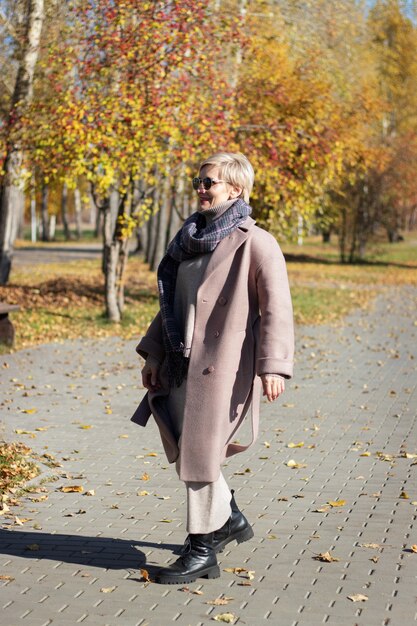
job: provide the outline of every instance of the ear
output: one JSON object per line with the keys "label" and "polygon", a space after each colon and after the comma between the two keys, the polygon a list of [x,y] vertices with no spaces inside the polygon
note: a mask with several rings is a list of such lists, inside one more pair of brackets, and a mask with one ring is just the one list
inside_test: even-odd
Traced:
{"label": "ear", "polygon": [[228,186],[230,186],[229,197],[230,201],[232,199],[238,198],[242,194],[243,190],[242,188],[231,185]]}

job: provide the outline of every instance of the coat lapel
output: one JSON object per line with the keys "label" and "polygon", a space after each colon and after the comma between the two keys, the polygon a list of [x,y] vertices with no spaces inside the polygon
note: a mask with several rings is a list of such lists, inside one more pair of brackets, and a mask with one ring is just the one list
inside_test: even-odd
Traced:
{"label": "coat lapel", "polygon": [[252,227],[256,222],[250,217],[248,217],[241,227],[237,228],[231,235],[220,242],[212,254],[203,277],[202,284],[227,261],[246,240],[248,236],[248,229]]}

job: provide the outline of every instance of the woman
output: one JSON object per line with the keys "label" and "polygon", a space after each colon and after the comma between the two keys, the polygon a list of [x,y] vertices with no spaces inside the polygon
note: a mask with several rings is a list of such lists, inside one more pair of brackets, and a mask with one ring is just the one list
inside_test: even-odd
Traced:
{"label": "woman", "polygon": [[[218,153],[201,163],[199,177],[192,179],[199,198],[199,210],[187,219],[171,243],[158,269],[160,310],[137,347],[137,352],[146,359],[142,372],[143,384],[148,392],[131,419],[144,427],[151,413],[155,418],[169,463],[175,461],[179,478],[185,482],[187,497],[187,538],[181,555],[171,566],[159,570],[154,582],[170,584],[190,583],[201,577],[215,578],[220,575],[216,554],[232,541],[243,542],[253,537],[252,527],[238,508],[221,472],[221,464],[225,458],[247,449],[255,440],[258,432],[260,389],[270,402],[275,400],[285,391],[285,379],[293,376],[293,332],[292,309],[284,258],[276,241],[270,234],[255,225],[248,202],[254,179],[253,168],[245,156],[239,153]],[[253,440],[247,445],[235,443],[237,433],[250,408]]]}

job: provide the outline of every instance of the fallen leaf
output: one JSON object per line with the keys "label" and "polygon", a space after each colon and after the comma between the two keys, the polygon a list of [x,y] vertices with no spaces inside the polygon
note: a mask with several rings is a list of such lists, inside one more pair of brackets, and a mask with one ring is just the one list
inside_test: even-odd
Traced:
{"label": "fallen leaf", "polygon": [[39,549],[39,544],[33,543],[35,544],[30,544],[26,546],[26,549],[30,551],[38,551]]}
{"label": "fallen leaf", "polygon": [[136,494],[139,496],[145,496],[149,495],[149,492],[145,490],[141,491]]}
{"label": "fallen leaf", "polygon": [[323,562],[336,562],[341,560],[337,557],[333,557],[329,551],[327,552],[318,554],[312,557],[314,559]]}
{"label": "fallen leaf", "polygon": [[329,507],[323,507],[315,509],[312,512],[324,513],[329,511]]}
{"label": "fallen leaf", "polygon": [[150,582],[149,573],[146,569],[140,569],[140,573],[142,580],[143,578],[146,582]]}
{"label": "fallen leaf", "polygon": [[119,434],[119,438],[129,438],[129,435],[125,434],[121,434],[120,436]]}
{"label": "fallen leaf", "polygon": [[368,600],[368,596],[367,596],[363,594],[354,594],[356,595],[347,596],[347,598],[354,602],[364,601]]}
{"label": "fallen leaf", "polygon": [[233,623],[235,619],[235,615],[231,613],[222,613],[224,614],[219,614],[213,617],[212,619],[216,621],[219,621],[227,623]]}
{"label": "fallen leaf", "polygon": [[116,586],[111,586],[113,587],[104,587],[100,589],[100,592],[105,593],[109,593],[113,592],[116,588]]}
{"label": "fallen leaf", "polygon": [[412,552],[417,553],[417,544],[413,544],[410,549],[411,549]]}
{"label": "fallen leaf", "polygon": [[86,491],[84,495],[87,496],[94,496],[95,494],[95,490],[93,489]]}
{"label": "fallen leaf", "polygon": [[363,452],[363,453],[359,455],[362,457],[367,457],[371,456],[371,453],[369,451],[365,451],[367,452]]}
{"label": "fallen leaf", "polygon": [[213,600],[210,600],[205,602],[206,604],[218,606],[222,605],[226,605],[235,598],[232,597],[228,597],[224,596],[224,597],[217,598]]}
{"label": "fallen leaf", "polygon": [[72,485],[68,486],[63,486],[58,490],[64,493],[82,493],[84,490],[83,486],[79,485]]}
{"label": "fallen leaf", "polygon": [[286,464],[289,468],[296,469],[306,468],[308,466],[305,464],[301,463],[297,463],[295,460],[291,459]]}
{"label": "fallen leaf", "polygon": [[375,563],[377,563],[379,560],[379,556],[374,556],[369,559],[370,560]]}
{"label": "fallen leaf", "polygon": [[12,581],[16,578],[10,575],[5,574],[1,574],[0,576],[0,580]]}
{"label": "fallen leaf", "polygon": [[170,523],[174,520],[170,519],[164,518],[162,519],[161,519],[158,521],[165,523]]}
{"label": "fallen leaf", "polygon": [[43,432],[48,430],[48,427],[38,427],[34,429],[36,430],[34,431],[38,431]]}
{"label": "fallen leaf", "polygon": [[399,497],[403,499],[409,499],[409,495],[406,493],[408,492],[402,491]]}
{"label": "fallen leaf", "polygon": [[369,548],[373,549],[377,549],[381,547],[381,545],[377,543],[361,543],[363,544],[359,544],[359,547]]}
{"label": "fallen leaf", "polygon": [[291,442],[287,444],[288,449],[289,448],[300,448],[304,446],[304,442],[295,443]]}
{"label": "fallen leaf", "polygon": [[337,501],[329,501],[326,503],[332,507],[332,508],[337,507],[341,507],[345,505],[346,503],[346,501],[344,500],[339,500]]}
{"label": "fallen leaf", "polygon": [[150,478],[150,476],[145,472],[141,477],[140,479],[144,481],[148,481]]}
{"label": "fallen leaf", "polygon": [[88,430],[86,429],[91,429],[92,427],[92,425],[82,424],[78,426],[79,429]]}
{"label": "fallen leaf", "polygon": [[37,412],[37,409],[35,408],[31,408],[33,409],[25,409],[21,411],[22,413],[27,414],[33,414]]}
{"label": "fallen leaf", "polygon": [[144,456],[149,457],[156,457],[159,455],[155,452],[151,452],[149,453],[148,453]]}

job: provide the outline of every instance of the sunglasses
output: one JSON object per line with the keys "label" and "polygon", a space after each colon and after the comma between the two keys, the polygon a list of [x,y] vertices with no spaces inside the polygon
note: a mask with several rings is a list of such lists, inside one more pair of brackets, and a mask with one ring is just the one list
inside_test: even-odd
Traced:
{"label": "sunglasses", "polygon": [[199,190],[198,189],[202,183],[204,190],[209,190],[211,187],[213,185],[224,182],[228,182],[226,181],[220,180],[216,180],[209,177],[202,178],[196,177],[192,179],[192,185],[195,190]]}

